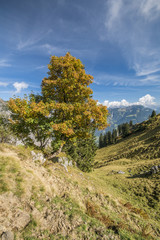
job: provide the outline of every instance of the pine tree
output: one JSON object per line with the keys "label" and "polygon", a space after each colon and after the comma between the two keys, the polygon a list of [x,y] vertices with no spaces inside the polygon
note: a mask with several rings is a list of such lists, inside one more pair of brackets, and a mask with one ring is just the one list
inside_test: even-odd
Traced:
{"label": "pine tree", "polygon": [[156,112],[157,111],[153,110],[151,115],[151,119],[152,118],[156,116]]}
{"label": "pine tree", "polygon": [[122,133],[122,124],[120,125],[118,125],[118,130],[120,136]]}
{"label": "pine tree", "polygon": [[112,135],[111,131],[108,131],[107,134],[107,138],[109,146],[111,143],[112,145]]}
{"label": "pine tree", "polygon": [[124,137],[128,136],[129,132],[129,124],[128,123],[124,123],[123,125],[122,123],[122,136]]}
{"label": "pine tree", "polygon": [[104,138],[102,133],[100,133],[99,142],[99,148],[102,148],[104,145]]}
{"label": "pine tree", "polygon": [[104,147],[106,147],[108,143],[107,140],[107,134],[105,133],[103,137],[103,143]]}
{"label": "pine tree", "polygon": [[112,142],[113,144],[116,143],[117,131],[116,129],[113,129],[112,134]]}
{"label": "pine tree", "polygon": [[130,128],[132,128],[133,124],[133,121],[131,119],[129,123]]}
{"label": "pine tree", "polygon": [[87,139],[81,138],[83,139],[77,139],[76,145],[75,143],[74,146],[71,142],[67,142],[65,145],[64,149],[67,154],[72,158],[73,162],[76,162],[77,167],[81,169],[81,170],[85,172],[89,172],[93,169],[94,163],[94,157],[96,153],[97,147],[94,134],[91,134],[93,135],[89,138]]}

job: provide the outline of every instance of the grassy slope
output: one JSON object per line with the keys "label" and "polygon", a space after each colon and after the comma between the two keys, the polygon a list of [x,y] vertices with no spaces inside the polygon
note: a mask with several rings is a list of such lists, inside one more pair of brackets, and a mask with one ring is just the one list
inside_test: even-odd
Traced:
{"label": "grassy slope", "polygon": [[[159,116],[152,122],[143,123],[145,130],[137,133],[116,144],[109,147],[98,150],[96,158],[97,164],[97,168],[91,173],[83,173],[75,168],[68,168],[68,174],[62,166],[48,162],[43,167],[39,162],[35,162],[31,159],[30,150],[22,147],[16,147],[8,145],[0,145],[0,201],[4,199],[8,201],[10,196],[9,192],[13,193],[12,197],[21,211],[26,211],[26,203],[29,207],[26,212],[30,214],[30,223],[23,229],[19,231],[13,226],[15,213],[7,222],[9,229],[13,231],[15,235],[15,239],[23,239],[27,240],[40,239],[99,239],[120,239],[125,240],[160,239],[160,223],[159,186],[160,174],[150,176],[143,173],[149,170],[151,166],[158,165],[160,159],[158,146],[160,129],[159,124]],[[0,225],[3,225],[4,219],[0,216]],[[116,174],[119,170],[124,171],[126,174]],[[13,205],[10,209],[11,212],[17,211]],[[5,209],[5,205],[0,207]]]}
{"label": "grassy slope", "polygon": [[[134,212],[134,208],[139,209],[139,213],[141,217],[140,221],[137,225],[141,224],[142,218],[146,219],[148,223],[147,231],[152,232],[154,226],[159,226],[160,218],[160,172],[156,174],[150,175],[148,173],[151,167],[155,165],[160,165],[160,114],[154,118],[137,125],[136,130],[143,129],[122,140],[118,143],[105,148],[103,148],[97,151],[96,162],[97,169],[94,172],[94,176],[96,180],[99,179],[98,185],[99,184],[105,188],[108,188],[107,191],[109,193],[120,202],[124,203],[124,206],[131,209],[131,212]],[[126,174],[118,174],[117,171],[122,171]],[[157,231],[157,238],[154,239],[158,239],[159,234]]]}

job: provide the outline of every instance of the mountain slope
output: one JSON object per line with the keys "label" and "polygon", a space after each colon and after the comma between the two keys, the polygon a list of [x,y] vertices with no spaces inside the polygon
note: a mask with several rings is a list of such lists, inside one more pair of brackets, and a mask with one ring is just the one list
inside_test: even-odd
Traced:
{"label": "mountain slope", "polygon": [[148,119],[151,114],[153,110],[149,108],[144,107],[140,105],[134,105],[136,106],[132,106],[120,108],[109,108],[108,110],[110,115],[108,117],[107,122],[111,125],[102,131],[98,131],[96,132],[96,136],[99,136],[101,132],[112,131],[112,130],[117,128],[118,126],[119,125],[128,122],[129,124],[130,120],[134,123],[133,124],[139,123]]}
{"label": "mountain slope", "polygon": [[[103,222],[90,216],[90,208],[94,206],[92,198],[95,198],[97,206],[100,205],[101,200],[99,198],[95,193],[95,188],[88,178],[88,176],[75,169],[69,169],[68,173],[63,166],[49,162],[46,166],[42,166],[39,162],[34,162],[31,158],[30,151],[21,147],[15,147],[7,145],[1,145],[0,150],[0,213],[0,235],[4,240],[7,235],[14,236],[14,239],[97,239],[109,239],[115,236],[114,240],[119,238],[111,229],[112,226],[108,229]],[[108,226],[111,225],[109,221]]]}
{"label": "mountain slope", "polygon": [[134,105],[136,106],[131,106],[123,108],[113,108],[109,109],[109,113],[111,114],[110,119],[111,123],[114,124],[120,124],[126,122],[130,122],[128,121],[132,120],[134,124],[137,123],[139,123],[143,121],[148,119],[149,115],[151,114],[153,110],[152,109],[141,106],[140,105],[138,106]]}
{"label": "mountain slope", "polygon": [[[128,201],[127,208],[133,209],[132,205],[135,204],[140,209],[145,212],[147,218],[148,216],[148,232],[153,231],[153,220],[159,224],[160,220],[160,151],[160,115],[153,118],[140,124],[136,124],[135,132],[128,137],[121,140],[116,144],[101,149],[97,151],[96,162],[97,169],[95,170],[96,176],[108,185],[108,187],[116,196],[120,196]],[[158,230],[156,240],[160,236],[160,232]]]}
{"label": "mountain slope", "polygon": [[[141,123],[134,125],[134,129],[132,134],[127,138],[123,138],[118,144],[108,147],[103,151],[107,150],[107,158],[106,164],[109,160],[108,159],[113,160],[123,158],[123,157],[131,159],[153,159],[160,158],[160,147],[159,149],[160,143],[160,114],[155,117]],[[105,164],[104,160],[101,164]],[[98,162],[98,165],[100,165],[100,162]],[[100,149],[99,152],[101,153]]]}
{"label": "mountain slope", "polygon": [[[20,146],[17,147],[1,143],[0,148],[0,236],[4,238],[7,234],[17,239],[31,240],[36,239],[77,239],[82,240],[99,239],[140,239],[153,239],[158,240],[160,236],[159,227],[159,210],[155,208],[152,212],[152,205],[149,210],[146,200],[142,203],[139,196],[135,197],[135,192],[128,189],[137,186],[141,180],[130,177],[130,173],[122,175],[110,173],[113,171],[124,170],[129,167],[134,167],[138,166],[138,161],[132,163],[131,160],[121,159],[107,163],[109,165],[96,169],[91,173],[83,173],[76,168],[72,167],[68,167],[68,173],[62,165],[48,161],[43,165],[38,161],[33,161],[31,154],[31,150]],[[103,152],[98,151],[97,159],[102,154],[106,152],[102,148]],[[101,165],[104,159],[98,159]],[[155,159],[154,164],[159,159]],[[107,154],[103,156],[107,158]]]}

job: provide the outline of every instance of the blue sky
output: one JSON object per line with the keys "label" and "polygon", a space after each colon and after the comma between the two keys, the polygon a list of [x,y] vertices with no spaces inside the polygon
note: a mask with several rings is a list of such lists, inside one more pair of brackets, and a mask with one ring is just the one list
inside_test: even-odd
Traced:
{"label": "blue sky", "polygon": [[110,107],[115,106],[128,106],[134,104],[140,104],[146,106],[153,107],[160,104],[160,0],[135,0],[133,1],[123,0],[35,0],[0,0],[0,7],[0,97],[6,101],[15,94],[20,97],[33,91],[36,93],[40,91],[40,85],[42,80],[47,74],[47,64],[49,63],[51,55],[61,56],[65,55],[68,51],[75,57],[80,59],[85,66],[87,74],[88,73],[94,76],[94,82],[91,87],[94,93],[93,98]]}

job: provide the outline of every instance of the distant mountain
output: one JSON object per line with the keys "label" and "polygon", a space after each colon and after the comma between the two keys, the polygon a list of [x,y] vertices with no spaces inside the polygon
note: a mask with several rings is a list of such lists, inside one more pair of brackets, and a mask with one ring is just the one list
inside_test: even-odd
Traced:
{"label": "distant mountain", "polygon": [[130,122],[131,119],[133,123],[133,124],[142,122],[148,119],[148,118],[151,114],[153,110],[154,109],[147,108],[140,105],[133,105],[133,106],[118,108],[110,108],[108,109],[110,114],[108,117],[108,122],[110,125],[111,126],[102,131],[98,131],[96,132],[96,136],[97,136],[102,132],[111,131],[119,125],[123,123]]}

